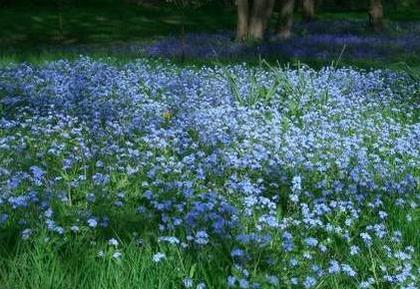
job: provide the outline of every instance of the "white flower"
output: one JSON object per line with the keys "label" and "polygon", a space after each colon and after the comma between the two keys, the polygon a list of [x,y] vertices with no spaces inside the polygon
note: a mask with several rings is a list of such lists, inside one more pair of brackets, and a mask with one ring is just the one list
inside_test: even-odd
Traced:
{"label": "white flower", "polygon": [[70,230],[75,233],[79,232],[80,230],[78,226],[74,225],[75,226],[71,226]]}
{"label": "white flower", "polygon": [[24,240],[30,239],[29,238],[32,234],[32,230],[30,229],[26,229],[21,232],[21,238]]}
{"label": "white flower", "polygon": [[118,247],[119,243],[115,238],[113,238],[109,240],[108,243],[110,246]]}
{"label": "white flower", "polygon": [[120,259],[122,257],[122,253],[118,251],[117,251],[113,253],[112,257],[115,259]]}
{"label": "white flower", "polygon": [[164,253],[159,252],[153,255],[153,262],[158,263],[167,257],[166,256]]}
{"label": "white flower", "polygon": [[184,278],[183,281],[183,286],[186,288],[192,288],[193,284],[193,280],[191,278],[187,277],[188,278]]}
{"label": "white flower", "polygon": [[89,218],[87,222],[89,227],[94,228],[96,227],[98,223],[97,223],[96,219],[92,218]]}

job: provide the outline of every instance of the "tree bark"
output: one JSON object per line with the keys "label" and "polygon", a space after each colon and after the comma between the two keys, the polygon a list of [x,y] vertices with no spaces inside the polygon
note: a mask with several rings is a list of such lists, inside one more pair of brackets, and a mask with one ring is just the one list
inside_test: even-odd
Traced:
{"label": "tree bark", "polygon": [[310,21],[314,20],[315,16],[315,0],[303,0],[302,4],[303,6],[303,17],[306,22],[310,22]]}
{"label": "tree bark", "polygon": [[268,12],[269,6],[268,8],[269,1],[267,0],[254,0],[253,2],[252,13],[249,26],[249,33],[251,38],[255,40],[262,40],[264,36],[265,29],[267,25],[268,20],[267,18],[271,13]]}
{"label": "tree bark", "polygon": [[293,13],[295,4],[295,0],[280,0],[280,6],[279,17],[276,26],[276,37],[282,39],[288,39],[291,35],[291,29],[293,22]]}
{"label": "tree bark", "polygon": [[275,3],[275,0],[266,0],[267,2],[267,6],[265,18],[265,25],[264,30],[267,30],[269,26],[269,24],[273,11]]}
{"label": "tree bark", "polygon": [[249,5],[248,0],[237,0],[237,15],[238,13],[237,26],[236,38],[239,42],[243,40],[247,37],[248,33],[249,12]]}
{"label": "tree bark", "polygon": [[275,1],[276,0],[237,0],[238,18],[236,35],[236,39],[240,41],[250,38],[254,40],[262,40],[265,32],[267,28],[269,20],[271,16]]}
{"label": "tree bark", "polygon": [[369,23],[371,27],[372,27],[374,31],[379,32],[383,29],[383,16],[384,18],[383,7],[381,1],[382,0],[370,0],[369,11]]}

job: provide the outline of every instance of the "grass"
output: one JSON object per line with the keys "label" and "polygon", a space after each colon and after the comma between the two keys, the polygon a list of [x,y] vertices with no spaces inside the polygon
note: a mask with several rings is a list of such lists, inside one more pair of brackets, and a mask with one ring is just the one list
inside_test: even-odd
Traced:
{"label": "grass", "polygon": [[[63,238],[41,231],[27,241],[19,241],[17,235],[1,236],[2,243],[0,247],[0,289],[13,289],[28,288],[35,289],[106,289],[110,288],[121,289],[134,289],[138,288],[159,289],[181,288],[182,280],[189,276],[196,283],[205,282],[207,289],[218,289],[227,288],[225,277],[227,272],[235,273],[235,269],[231,267],[228,246],[208,246],[204,249],[192,249],[184,250],[179,247],[154,242],[156,236],[150,235],[150,239],[140,239],[134,235],[130,236],[118,235],[116,231],[122,232],[120,227],[111,227],[106,234],[93,235],[86,231]],[[349,261],[353,267],[361,268],[365,267],[365,273],[372,273],[379,264],[391,265],[384,258],[381,246],[385,244],[396,250],[413,244],[416,252],[420,251],[420,242],[417,237],[420,232],[418,227],[406,221],[406,216],[409,212],[417,220],[420,216],[419,209],[408,212],[393,205],[395,200],[388,199],[384,208],[389,214],[388,226],[389,230],[400,230],[405,238],[400,246],[389,240],[374,245],[370,255],[363,255],[350,258],[341,239],[333,240],[334,255],[327,254],[323,257],[317,257],[317,263],[332,258]],[[316,288],[322,289],[341,288],[357,288],[345,278],[326,276]],[[158,263],[153,262],[153,256],[157,251],[165,253],[166,258]],[[109,245],[106,240],[112,237],[117,238],[119,244],[117,248]],[[366,222],[375,217],[364,211]],[[123,256],[117,259],[112,256],[116,252],[120,252]],[[417,253],[414,264],[420,265],[420,257]],[[128,231],[139,232],[139,227],[133,227]],[[275,288],[275,286],[263,286],[262,289]],[[281,242],[281,239],[274,239],[272,243]],[[138,222],[137,226],[147,225]],[[290,273],[283,271],[285,277]],[[392,288],[386,286],[373,288]]]}
{"label": "grass", "polygon": [[[122,45],[129,43],[146,43],[168,35],[180,34],[184,25],[187,32],[213,32],[223,30],[234,31],[236,18],[234,10],[230,8],[210,7],[194,10],[188,9],[184,12],[171,6],[166,6],[158,8],[123,4],[117,5],[106,3],[102,5],[79,5],[65,6],[60,9],[54,6],[34,6],[30,5],[12,6],[6,6],[0,10],[0,63],[20,62],[25,61],[34,63],[63,58],[77,58],[81,52],[74,52],[67,50],[75,45],[85,45],[90,48],[83,53],[95,58],[112,57],[124,62],[142,56],[135,52],[125,52],[111,51],[106,47]],[[318,13],[318,19],[325,20],[343,19],[352,20],[362,20],[367,18],[365,11],[343,12],[334,12],[322,11]],[[420,20],[420,13],[414,9],[401,11],[390,9],[387,13],[387,19],[394,21],[413,21]],[[278,61],[282,63],[293,62],[304,62],[314,67],[320,67],[329,63],[322,61],[311,59],[276,58],[267,60],[273,63]],[[395,64],[395,60],[382,63],[370,60],[352,61],[346,60],[342,64],[366,67],[382,67],[386,65]],[[243,60],[233,59],[220,59],[211,61],[214,64],[223,64],[234,63]],[[209,61],[197,59],[187,60],[187,64],[207,65]],[[404,59],[407,63],[418,65],[418,57],[413,60],[409,59]],[[246,59],[251,63],[257,64],[259,59]],[[184,64],[185,60],[174,60]]]}
{"label": "grass", "polygon": [[220,29],[229,29],[234,27],[234,18],[231,10],[227,10],[215,8],[208,8],[204,10],[187,10],[184,16],[182,11],[173,7],[156,8],[121,4],[117,6],[113,5],[78,7],[73,6],[65,7],[61,11],[53,7],[40,8],[38,13],[33,12],[34,7],[13,7],[2,9],[0,13],[0,38],[3,45],[22,47],[29,46],[37,46],[41,44],[66,44],[83,43],[94,44],[147,41],[153,38],[170,34],[179,34],[184,23],[187,31],[214,31]]}
{"label": "grass", "polygon": [[[1,288],[35,288],[39,289],[54,288],[126,288],[177,288],[185,276],[204,278],[210,270],[206,267],[206,263],[212,262],[212,266],[217,265],[217,260],[206,260],[193,252],[180,254],[177,249],[171,248],[166,249],[168,258],[156,265],[152,260],[154,252],[150,246],[138,244],[133,242],[128,243],[120,242],[122,258],[117,260],[111,256],[117,250],[112,248],[105,242],[96,242],[87,236],[69,238],[66,240],[50,238],[46,241],[47,235],[40,234],[31,242],[19,244],[12,253],[4,254],[4,247],[1,254],[2,258],[0,273]],[[211,282],[215,284],[215,288],[223,288],[217,284],[225,281],[212,278]],[[220,270],[224,266],[215,267],[211,270],[213,274]],[[98,255],[100,251],[104,252],[103,258]]]}

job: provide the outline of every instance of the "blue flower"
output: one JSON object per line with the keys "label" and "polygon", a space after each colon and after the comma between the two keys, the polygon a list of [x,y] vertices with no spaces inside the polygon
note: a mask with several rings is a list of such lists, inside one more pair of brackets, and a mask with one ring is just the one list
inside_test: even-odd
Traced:
{"label": "blue flower", "polygon": [[95,218],[91,218],[87,220],[88,226],[92,228],[96,228],[96,227],[98,224],[97,220]]}
{"label": "blue flower", "polygon": [[9,218],[9,215],[5,213],[1,213],[3,214],[0,214],[0,225],[5,224]]}
{"label": "blue flower", "polygon": [[248,289],[249,287],[249,281],[245,279],[240,279],[239,282],[239,287],[242,289]]}
{"label": "blue flower", "polygon": [[234,287],[236,283],[237,280],[236,279],[234,276],[228,276],[227,279],[227,283],[228,287]]}
{"label": "blue flower", "polygon": [[278,277],[277,277],[273,275],[267,275],[266,278],[268,283],[274,286],[278,286],[279,285],[279,281]]}
{"label": "blue flower", "polygon": [[329,264],[330,264],[328,270],[329,273],[334,274],[339,273],[341,271],[341,267],[339,263],[335,260],[331,260]]}
{"label": "blue flower", "polygon": [[111,246],[118,247],[119,243],[115,238],[111,238],[108,242],[109,245]]}
{"label": "blue flower", "polygon": [[306,277],[303,283],[305,288],[313,288],[316,284],[317,283],[316,279],[310,276],[309,276],[307,277]]}
{"label": "blue flower", "polygon": [[346,264],[342,264],[341,266],[344,273],[350,277],[355,277],[357,274],[350,265]]}
{"label": "blue flower", "polygon": [[318,240],[312,237],[308,237],[310,238],[307,238],[304,240],[305,244],[311,247],[316,247],[318,244]]}
{"label": "blue flower", "polygon": [[231,251],[231,256],[234,257],[242,257],[246,254],[245,253],[242,249],[236,248]]}
{"label": "blue flower", "polygon": [[31,166],[30,169],[32,173],[33,177],[33,180],[36,185],[40,185],[42,184],[42,180],[44,175],[44,171],[40,168],[36,166]]}

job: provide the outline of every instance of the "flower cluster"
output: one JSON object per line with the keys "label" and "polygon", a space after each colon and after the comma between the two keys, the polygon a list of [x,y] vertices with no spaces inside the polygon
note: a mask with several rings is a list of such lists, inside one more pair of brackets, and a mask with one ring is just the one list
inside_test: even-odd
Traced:
{"label": "flower cluster", "polygon": [[[27,241],[40,230],[46,230],[58,237],[113,228],[127,228],[121,224],[134,221],[154,235],[157,246],[152,262],[157,266],[171,257],[165,246],[177,246],[181,252],[215,249],[218,253],[228,246],[229,271],[226,276],[226,285],[235,288],[313,288],[322,282],[349,284],[362,288],[378,287],[415,288],[417,272],[415,248],[416,236],[410,230],[418,220],[415,214],[419,197],[420,133],[418,92],[420,85],[403,73],[326,68],[318,71],[303,67],[296,69],[249,67],[242,65],[220,67],[180,68],[169,63],[157,64],[141,60],[122,66],[115,66],[84,57],[72,62],[61,60],[40,66],[12,65],[0,69],[0,230],[20,230],[22,239]],[[123,261],[122,246],[116,238],[108,238],[109,249],[114,259]],[[192,288],[194,280],[187,277],[180,286]],[[197,288],[205,288],[205,283],[198,283]],[[394,216],[403,216],[399,223]]]}
{"label": "flower cluster", "polygon": [[355,21],[317,21],[310,24],[298,23],[294,29],[294,37],[285,41],[273,41],[257,44],[237,43],[233,41],[234,37],[233,33],[218,33],[214,34],[202,33],[191,33],[183,37],[167,37],[145,46],[143,50],[146,55],[173,58],[223,59],[227,58],[234,59],[240,59],[252,57],[313,59],[330,61],[340,58],[355,60],[370,59],[377,60],[390,59],[399,60],[403,57],[416,57],[420,52],[420,27],[415,23],[411,25],[404,25],[404,23],[394,23],[386,34],[377,35],[366,32],[367,28],[365,22]]}

